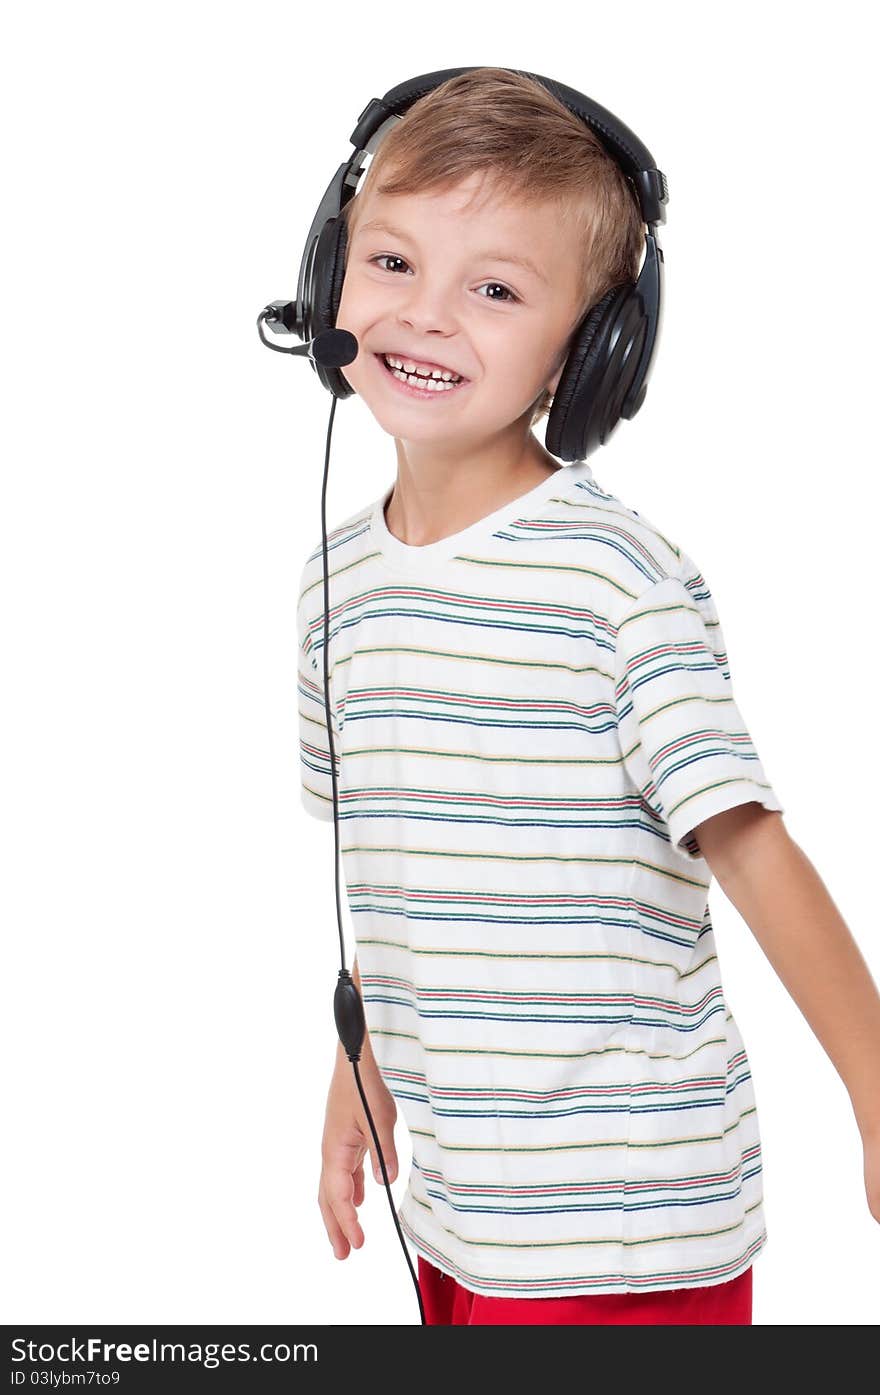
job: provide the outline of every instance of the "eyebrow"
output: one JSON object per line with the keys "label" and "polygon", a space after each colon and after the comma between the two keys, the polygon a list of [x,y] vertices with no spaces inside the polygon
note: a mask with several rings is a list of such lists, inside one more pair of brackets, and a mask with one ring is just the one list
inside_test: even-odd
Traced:
{"label": "eyebrow", "polygon": [[[546,277],[530,258],[501,251],[486,250],[476,255],[482,258],[506,263],[518,266],[532,274],[548,284]],[[382,231],[395,238],[415,244],[414,240],[406,232],[378,219],[361,224],[356,230],[355,237],[361,232],[372,231]]]}

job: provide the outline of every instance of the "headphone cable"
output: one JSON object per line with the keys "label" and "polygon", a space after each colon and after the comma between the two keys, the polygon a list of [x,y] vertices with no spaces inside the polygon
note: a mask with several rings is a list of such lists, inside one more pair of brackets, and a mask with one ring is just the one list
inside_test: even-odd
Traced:
{"label": "headphone cable", "polygon": [[421,1324],[426,1325],[425,1312],[418,1279],[400,1225],[377,1132],[362,1083],[359,1064],[366,1026],[362,999],[346,965],[340,889],[340,859],[337,780],[331,717],[329,678],[329,587],[326,512],[326,497],[331,438],[337,399],[333,393],[327,431],[321,501],[324,614],[323,666],[324,670],[324,700],[333,800],[335,895],[341,964],[334,996],[334,1015],[340,1040],[353,1067],[355,1079],[378,1157],[393,1219],[415,1288],[419,1306]]}

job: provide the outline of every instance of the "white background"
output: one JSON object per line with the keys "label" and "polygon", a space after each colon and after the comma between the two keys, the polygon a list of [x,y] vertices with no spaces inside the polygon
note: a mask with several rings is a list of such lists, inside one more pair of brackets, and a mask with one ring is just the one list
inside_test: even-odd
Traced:
{"label": "white background", "polygon": [[[581,5],[551,15],[511,7],[153,3],[29,4],[6,18],[0,85],[4,134],[2,628],[2,838],[3,1322],[138,1323],[418,1322],[417,1301],[384,1193],[367,1171],[364,1248],[336,1261],[316,1203],[324,1106],[337,1041],[331,1006],[338,964],[331,828],[299,807],[295,600],[301,566],[320,538],[320,492],[330,397],[307,362],[264,350],[255,319],[269,300],[294,297],[303,240],[366,100],[419,73],[468,64],[519,67],[564,81],[609,107],[642,138],[669,179],[665,316],[660,351],[643,410],[591,462],[597,480],[672,536],[700,565],[720,608],[736,695],[794,837],[814,862],[879,978],[875,900],[877,761],[874,594],[878,553],[875,412],[878,298],[872,251],[878,214],[876,68],[865,5]],[[743,921],[714,883],[710,896],[726,992],[749,1050],[761,1122],[768,1244],[754,1264],[756,1324],[877,1323],[880,1229],[865,1204],[860,1138],[845,1087]],[[337,406],[327,500],[330,527],[393,482],[394,446],[356,396]],[[409,1168],[408,1136],[398,1121],[399,1201]]]}

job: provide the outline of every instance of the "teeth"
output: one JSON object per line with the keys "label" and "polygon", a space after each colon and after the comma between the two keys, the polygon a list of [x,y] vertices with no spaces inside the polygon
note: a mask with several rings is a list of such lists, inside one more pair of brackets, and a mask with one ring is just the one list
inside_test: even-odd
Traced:
{"label": "teeth", "polygon": [[389,366],[410,375],[429,380],[460,381],[460,377],[449,370],[431,369],[417,365],[415,361],[402,359],[387,353],[384,357]]}

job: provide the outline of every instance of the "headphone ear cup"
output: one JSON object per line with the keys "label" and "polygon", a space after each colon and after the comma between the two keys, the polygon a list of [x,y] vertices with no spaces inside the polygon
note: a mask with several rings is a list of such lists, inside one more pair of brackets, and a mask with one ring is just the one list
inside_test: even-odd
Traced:
{"label": "headphone ear cup", "polygon": [[[326,222],[319,236],[314,256],[313,287],[314,300],[311,333],[314,338],[324,330],[335,328],[341,298],[345,272],[345,259],[347,244],[347,226],[344,215],[339,216]],[[352,395],[353,389],[339,370],[316,364],[316,368],[323,384],[338,398],[343,399]]]}
{"label": "headphone ear cup", "polygon": [[332,249],[333,253],[331,271],[330,298],[330,320],[327,328],[335,327],[341,300],[345,271],[345,264],[348,240],[347,221],[341,213],[334,222],[337,232],[335,243]]}
{"label": "headphone ear cup", "polygon": [[[620,408],[637,368],[646,327],[644,308],[632,282],[612,287],[588,312],[576,333],[557,387],[546,428],[546,448],[551,454],[565,461],[581,460],[606,441],[620,419]],[[633,342],[637,340],[639,344],[633,353]]]}

